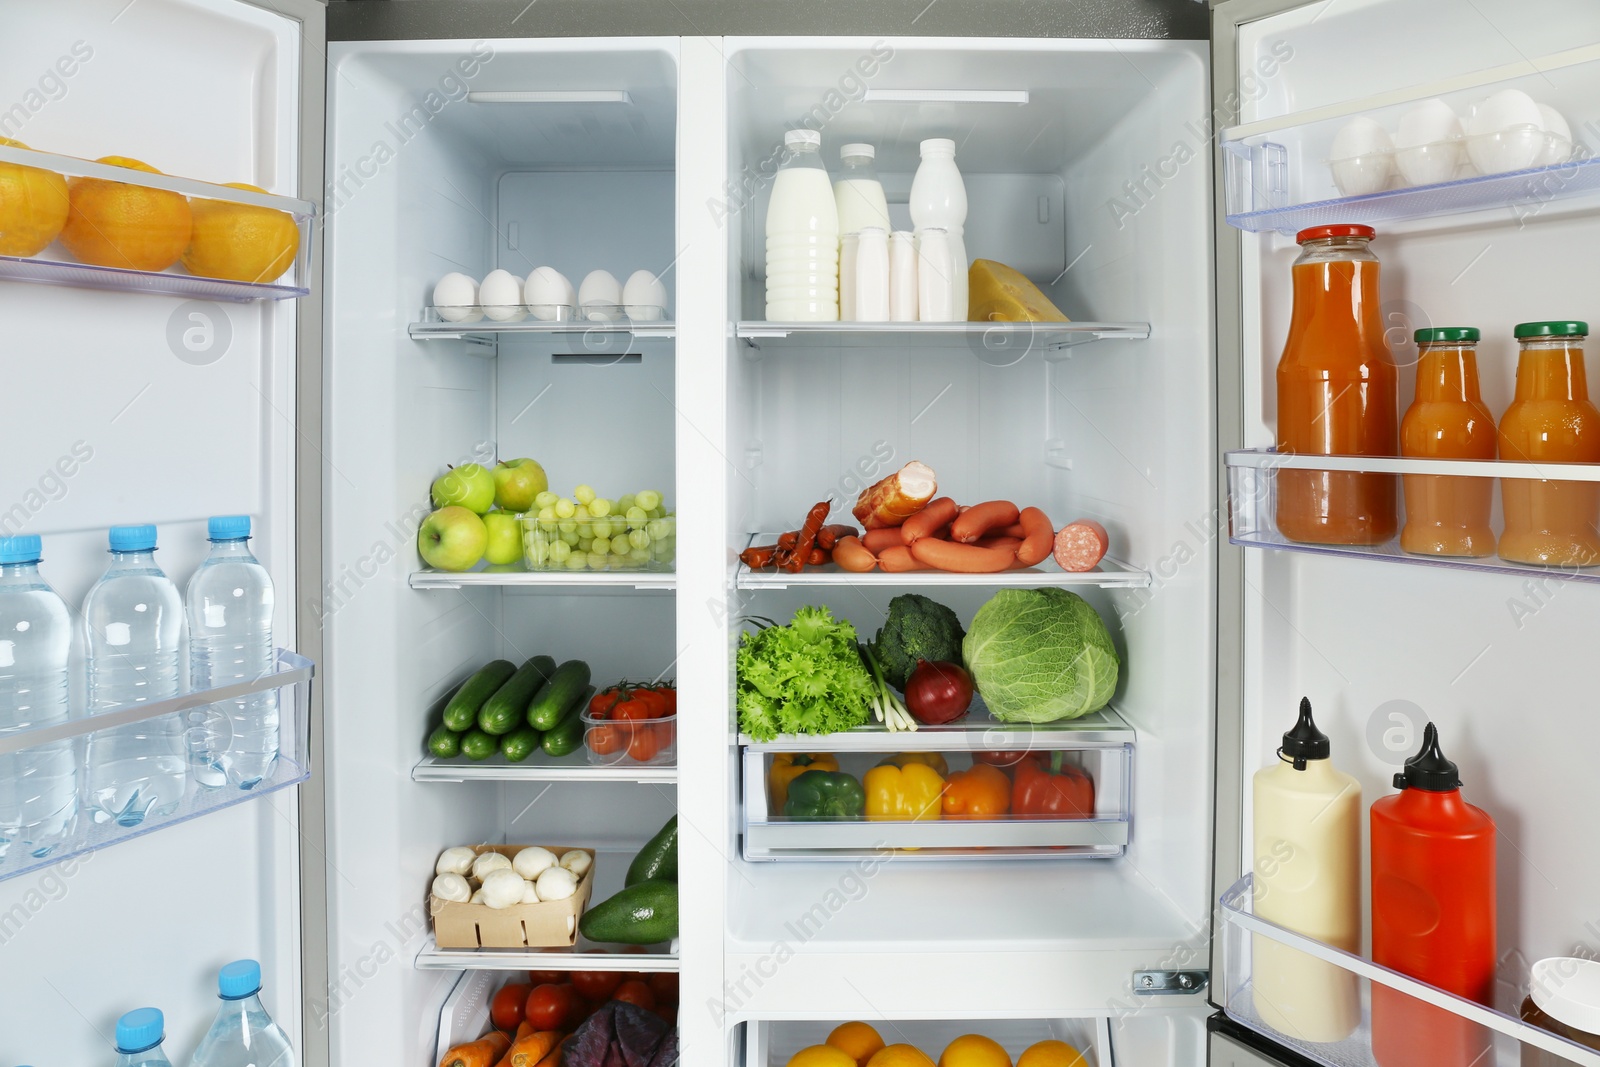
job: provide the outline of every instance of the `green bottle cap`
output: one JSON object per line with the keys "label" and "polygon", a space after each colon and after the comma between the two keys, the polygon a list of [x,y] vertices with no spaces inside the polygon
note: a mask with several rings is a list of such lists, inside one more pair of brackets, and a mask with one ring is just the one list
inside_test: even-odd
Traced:
{"label": "green bottle cap", "polygon": [[1514,336],[1518,339],[1534,337],[1576,336],[1586,336],[1589,331],[1587,321],[1538,321],[1517,324],[1514,330]]}
{"label": "green bottle cap", "polygon": [[1438,327],[1415,330],[1414,341],[1419,344],[1441,342],[1468,342],[1475,343],[1480,340],[1480,330],[1472,327]]}

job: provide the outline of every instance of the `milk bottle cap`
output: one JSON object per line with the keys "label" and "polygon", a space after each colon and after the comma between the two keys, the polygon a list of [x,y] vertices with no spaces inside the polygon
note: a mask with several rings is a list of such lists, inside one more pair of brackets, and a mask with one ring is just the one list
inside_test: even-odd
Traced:
{"label": "milk bottle cap", "polygon": [[841,160],[855,157],[875,158],[875,149],[873,145],[862,143],[851,143],[841,146]]}
{"label": "milk bottle cap", "polygon": [[786,132],[784,142],[786,147],[792,147],[801,145],[820,146],[821,142],[821,135],[818,131],[807,129],[794,129]]}
{"label": "milk bottle cap", "polygon": [[1403,789],[1410,788],[1433,792],[1450,792],[1460,788],[1461,784],[1457,765],[1445,757],[1440,747],[1437,727],[1430,721],[1425,728],[1421,752],[1407,759],[1404,771],[1396,774],[1393,781],[1394,787]]}
{"label": "milk bottle cap", "polygon": [[956,144],[953,139],[945,138],[932,138],[920,141],[920,154],[924,157],[942,154],[954,156]]}
{"label": "milk bottle cap", "polygon": [[1307,759],[1329,759],[1331,751],[1329,738],[1315,725],[1312,715],[1312,708],[1308,697],[1302,697],[1299,707],[1299,717],[1294,727],[1282,735],[1282,747],[1278,750],[1279,758],[1292,764],[1296,770],[1305,770]]}

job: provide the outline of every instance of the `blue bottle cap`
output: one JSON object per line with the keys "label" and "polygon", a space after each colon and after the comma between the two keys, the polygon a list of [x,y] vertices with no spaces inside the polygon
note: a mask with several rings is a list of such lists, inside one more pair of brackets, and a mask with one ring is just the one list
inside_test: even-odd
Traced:
{"label": "blue bottle cap", "polygon": [[160,1044],[163,1038],[164,1018],[161,1010],[151,1007],[144,1007],[128,1012],[119,1018],[116,1027],[117,1051],[126,1055],[145,1051]]}
{"label": "blue bottle cap", "polygon": [[230,963],[221,968],[218,979],[219,995],[225,999],[240,999],[253,995],[261,989],[261,970],[258,962],[250,959],[242,959]]}
{"label": "blue bottle cap", "polygon": [[155,525],[127,525],[111,527],[109,533],[109,546],[112,551],[125,552],[153,550],[157,542],[157,531]]}
{"label": "blue bottle cap", "polygon": [[19,535],[15,536],[0,537],[0,564],[11,564],[37,562],[41,557],[42,542],[39,535]]}
{"label": "blue bottle cap", "polygon": [[213,541],[244,539],[250,537],[251,523],[250,517],[246,515],[212,516],[208,521],[208,538]]}

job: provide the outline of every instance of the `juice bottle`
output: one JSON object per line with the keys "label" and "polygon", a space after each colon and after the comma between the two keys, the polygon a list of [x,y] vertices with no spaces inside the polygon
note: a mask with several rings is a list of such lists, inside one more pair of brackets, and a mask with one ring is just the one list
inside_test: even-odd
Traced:
{"label": "juice bottle", "polygon": [[[1525,322],[1514,327],[1520,348],[1514,401],[1503,414],[1499,429],[1499,456],[1509,461],[1600,463],[1600,413],[1589,401],[1582,348],[1587,322]],[[1600,483],[1515,479],[1502,479],[1504,526],[1498,550],[1502,559],[1529,564],[1582,567],[1600,564]]]}
{"label": "juice bottle", "polygon": [[[1302,699],[1297,724],[1285,734],[1276,762],[1256,774],[1253,781],[1254,875],[1253,910],[1258,917],[1353,953],[1360,948],[1360,783],[1332,766],[1330,739],[1315,726],[1309,699]],[[1252,937],[1252,993],[1257,1014],[1273,1029],[1302,1041],[1331,1042],[1347,1037],[1362,1019],[1357,975],[1270,938]]]}
{"label": "juice bottle", "polygon": [[[1462,800],[1458,767],[1441,753],[1436,725],[1427,724],[1422,749],[1393,780],[1401,793],[1375,801],[1370,810],[1372,947],[1373,962],[1484,1005],[1491,1005],[1496,954],[1495,824],[1486,812]],[[1489,1030],[1379,983],[1371,984],[1373,1053],[1381,1067],[1454,1067],[1494,1063]]]}
{"label": "juice bottle", "polygon": [[[1480,331],[1469,327],[1418,329],[1413,335],[1419,347],[1415,397],[1401,421],[1401,453],[1405,457],[1492,460],[1496,454],[1495,421],[1481,400],[1475,354]],[[1427,475],[1405,475],[1403,479],[1406,519],[1399,538],[1402,550],[1417,554],[1476,557],[1493,555],[1496,541],[1489,524],[1493,486],[1493,479]]]}
{"label": "juice bottle", "polygon": [[[1302,454],[1392,456],[1398,454],[1397,371],[1386,344],[1379,308],[1378,262],[1368,246],[1376,231],[1362,224],[1312,227],[1296,234],[1302,251],[1293,266],[1294,302],[1288,336],[1277,370],[1277,447],[1280,452]],[[1352,545],[1381,544],[1394,536],[1397,526],[1395,483],[1393,475],[1309,470],[1279,470],[1276,479],[1276,520],[1279,531],[1290,540],[1308,543]]]}

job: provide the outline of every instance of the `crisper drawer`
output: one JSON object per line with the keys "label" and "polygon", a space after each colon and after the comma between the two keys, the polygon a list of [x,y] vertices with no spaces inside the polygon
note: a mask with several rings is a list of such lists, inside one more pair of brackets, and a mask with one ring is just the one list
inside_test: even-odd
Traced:
{"label": "crisper drawer", "polygon": [[[873,1018],[867,1024],[888,1045],[904,1044],[920,1050],[932,1062],[940,1062],[946,1046],[966,1035],[976,1035],[999,1044],[1014,1062],[1029,1048],[1041,1042],[1061,1042],[1082,1056],[1074,1067],[1111,1067],[1108,1025],[1106,1018],[939,1020],[888,1020]],[[862,1023],[846,1020],[784,1020],[746,1023],[744,1054],[739,1067],[785,1067],[801,1050],[825,1043],[836,1028],[852,1022],[846,1036],[836,1039],[858,1052],[864,1049],[851,1043],[867,1035]],[[1049,1063],[1069,1062],[1066,1051],[1058,1048]],[[952,1062],[965,1062],[965,1056],[951,1056]]]}
{"label": "crisper drawer", "polygon": [[[742,737],[743,855],[747,860],[850,860],[894,850],[903,859],[1098,858],[1122,855],[1130,840],[1134,730],[1110,707],[1078,720],[1046,724],[1001,723],[979,707],[970,718],[951,725],[897,733],[870,727],[820,737],[788,736],[760,743]],[[796,781],[807,767],[827,771],[821,790]]]}

